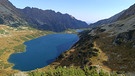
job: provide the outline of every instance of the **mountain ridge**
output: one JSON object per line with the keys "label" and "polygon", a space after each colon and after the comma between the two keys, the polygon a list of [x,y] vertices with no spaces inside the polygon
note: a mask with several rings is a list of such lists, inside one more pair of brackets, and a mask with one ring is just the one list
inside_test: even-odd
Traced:
{"label": "mountain ridge", "polygon": [[[34,25],[34,29],[35,28],[42,30],[46,30],[50,29],[52,31],[56,31],[58,32],[63,31],[70,28],[70,29],[74,29],[87,27],[87,24],[85,22],[78,20],[71,16],[67,14],[63,14],[59,12],[56,12],[52,10],[42,10],[42,9],[26,7],[27,8],[21,9],[20,10],[20,11],[26,21],[30,23],[30,25]],[[58,27],[59,26],[61,27]]]}
{"label": "mountain ridge", "polygon": [[135,11],[134,13],[135,9],[135,4],[132,5],[128,8],[120,12],[109,18],[100,20],[96,22],[89,25],[90,28],[92,28],[100,26],[105,24],[109,24],[120,20],[123,20],[133,15],[135,15]]}
{"label": "mountain ridge", "polygon": [[107,19],[100,20],[96,22],[89,25],[91,27],[95,27],[105,24],[107,24],[117,21],[120,16],[126,11],[124,10],[122,11],[117,14],[116,14],[113,16]]}
{"label": "mountain ridge", "polygon": [[126,10],[125,11],[118,19],[119,20],[120,20],[124,19],[133,15],[135,15],[135,4],[134,4],[131,6]]}
{"label": "mountain ridge", "polygon": [[21,26],[28,26],[41,30],[47,30],[52,31],[59,32],[69,29],[75,29],[84,28],[88,27],[88,24],[86,22],[79,20],[76,19],[68,14],[63,14],[59,12],[56,12],[52,10],[44,10],[36,8],[33,8],[27,7],[23,9],[19,9],[14,6],[10,1],[6,0],[1,0],[0,3],[0,7],[1,5],[0,10],[1,10],[0,13],[0,23],[2,24],[6,24],[10,26],[16,27]]}

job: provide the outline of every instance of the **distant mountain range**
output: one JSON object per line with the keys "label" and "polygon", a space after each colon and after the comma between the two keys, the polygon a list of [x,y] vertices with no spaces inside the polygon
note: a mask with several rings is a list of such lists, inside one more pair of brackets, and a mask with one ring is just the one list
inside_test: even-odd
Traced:
{"label": "distant mountain range", "polygon": [[29,24],[31,26],[35,28],[37,28],[41,30],[49,30],[47,29],[58,32],[63,31],[69,28],[74,29],[87,27],[88,25],[84,22],[76,19],[72,16],[67,14],[63,14],[59,12],[57,12],[50,10],[42,10],[37,8],[33,8],[27,7],[23,9],[18,10],[20,11],[22,16],[23,16],[23,19],[27,21]]}
{"label": "distant mountain range", "polygon": [[33,8],[27,7],[23,9],[19,9],[17,8],[11,3],[7,0],[0,0],[0,24],[4,24],[15,27],[20,26],[28,26],[41,30],[47,30],[52,31],[59,32],[63,31],[67,29],[71,29],[88,28],[86,27],[92,28],[100,26],[105,24],[109,24],[117,21],[120,20],[124,19],[135,14],[135,8],[134,10],[135,5],[133,5],[126,10],[124,10],[121,12],[107,19],[100,20],[96,22],[89,25],[86,22],[75,19],[74,17],[68,14],[63,14],[59,12],[56,12],[52,10],[44,10],[36,8]]}
{"label": "distant mountain range", "polygon": [[15,27],[23,25],[28,25],[37,29],[42,30],[48,30],[52,31],[59,32],[63,31],[67,29],[75,29],[88,27],[88,24],[86,22],[75,19],[73,16],[67,14],[63,14],[59,12],[56,12],[52,10],[44,10],[36,8],[33,8],[27,7],[23,9],[19,9],[17,8],[11,3],[7,0],[1,0],[0,3],[0,23],[2,24],[6,24],[10,26],[14,26]]}

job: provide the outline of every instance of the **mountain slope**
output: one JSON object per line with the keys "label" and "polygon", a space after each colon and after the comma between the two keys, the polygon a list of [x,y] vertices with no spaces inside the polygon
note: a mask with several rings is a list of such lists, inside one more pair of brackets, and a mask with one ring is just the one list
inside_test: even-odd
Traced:
{"label": "mountain slope", "polygon": [[125,10],[121,12],[107,19],[100,20],[94,23],[90,24],[90,27],[95,27],[105,24],[107,24],[117,21],[120,16],[125,12]]}
{"label": "mountain slope", "polygon": [[15,27],[24,25],[28,26],[28,25],[34,28],[41,30],[47,30],[52,31],[59,32],[63,31],[67,29],[75,29],[88,27],[88,24],[82,21],[78,20],[71,16],[67,14],[63,14],[59,12],[55,13],[57,12],[50,10],[42,10],[37,8],[33,8],[27,7],[23,9],[18,9],[11,3],[7,0],[0,0],[0,24],[5,24],[10,26],[14,26]]}
{"label": "mountain slope", "polygon": [[[77,66],[82,68],[85,66],[95,66],[98,68],[103,69],[109,71],[117,71],[117,73],[126,73],[131,72],[132,74],[135,70],[135,14],[133,14],[129,16],[126,15],[128,14],[123,14],[123,17],[126,16],[124,19],[118,19],[122,16],[117,17],[118,20],[117,20],[112,23],[104,24],[103,26],[99,26],[94,28],[91,30],[84,31],[79,34],[80,38],[80,39],[76,45],[68,51],[62,54],[55,63],[60,64],[57,66]],[[134,8],[130,8],[126,10],[131,10],[135,9],[135,6]],[[135,13],[135,11],[129,11],[126,13],[130,12]]]}
{"label": "mountain slope", "polygon": [[129,9],[124,10],[121,12],[107,19],[100,20],[96,22],[89,25],[89,27],[93,27],[92,28],[100,26],[104,24],[108,24],[121,20],[123,20],[131,16],[135,15],[135,4],[133,4],[133,5],[128,8]]}
{"label": "mountain slope", "polygon": [[11,3],[7,0],[0,0],[0,24],[6,24],[11,26],[15,26],[22,25],[26,24],[25,20],[22,19],[20,15],[18,9],[17,11],[16,7],[11,4],[13,3]]}
{"label": "mountain slope", "polygon": [[86,23],[76,19],[73,17],[67,14],[63,14],[59,12],[57,12],[50,10],[42,10],[37,8],[33,8],[27,7],[23,9],[20,9],[20,11],[24,18],[32,27],[42,30],[49,30],[58,32],[63,31],[70,28],[71,29],[83,28],[88,26]]}
{"label": "mountain slope", "polygon": [[118,19],[119,20],[124,19],[133,15],[135,15],[135,4],[131,6],[126,10],[125,11]]}
{"label": "mountain slope", "polygon": [[[100,69],[102,69],[106,71],[112,71],[123,72],[123,73],[127,72],[131,72],[135,71],[135,51],[135,28],[129,30],[129,28],[126,29],[126,31],[124,27],[126,26],[126,25],[122,27],[123,31],[120,32],[115,30],[114,32],[110,30],[104,31],[104,32],[99,30],[105,28],[103,27],[97,28],[93,30],[87,31],[81,34],[80,35],[80,39],[78,43],[70,50],[64,53],[59,57],[57,61],[52,64],[52,65],[59,64],[58,66],[74,66],[83,68],[85,66],[94,66]],[[115,27],[111,26],[114,28],[118,30],[120,28],[115,26],[113,26]],[[115,34],[116,33],[118,34]]]}

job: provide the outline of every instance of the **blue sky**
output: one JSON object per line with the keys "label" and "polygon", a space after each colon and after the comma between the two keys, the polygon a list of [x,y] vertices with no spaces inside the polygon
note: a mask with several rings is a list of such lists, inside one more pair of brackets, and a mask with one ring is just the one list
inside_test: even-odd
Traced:
{"label": "blue sky", "polygon": [[51,9],[57,12],[59,11],[59,12],[63,13],[67,13],[73,16],[77,19],[85,21],[88,23],[96,22],[97,21],[103,19],[108,18],[112,16],[117,13],[121,12],[122,10],[126,9],[135,3],[135,1],[133,0],[8,0],[18,8],[23,8],[27,6],[32,7],[36,7],[44,10]]}

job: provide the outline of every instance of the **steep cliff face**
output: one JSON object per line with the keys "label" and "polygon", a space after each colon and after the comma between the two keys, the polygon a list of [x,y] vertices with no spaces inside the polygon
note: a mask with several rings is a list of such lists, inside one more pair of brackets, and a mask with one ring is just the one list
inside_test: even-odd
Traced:
{"label": "steep cliff face", "polygon": [[67,14],[63,14],[59,12],[57,12],[50,10],[42,10],[37,8],[33,8],[27,7],[23,9],[20,9],[20,11],[24,18],[32,27],[42,30],[49,30],[58,32],[63,31],[70,28],[72,29],[83,28],[88,26],[85,22],[78,20],[71,16]]}

